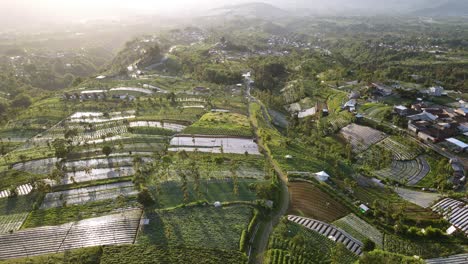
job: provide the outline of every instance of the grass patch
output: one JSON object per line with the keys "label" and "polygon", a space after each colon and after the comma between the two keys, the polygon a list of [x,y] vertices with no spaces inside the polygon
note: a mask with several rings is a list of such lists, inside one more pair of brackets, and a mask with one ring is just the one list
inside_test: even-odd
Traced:
{"label": "grass patch", "polygon": [[217,112],[215,113],[207,113],[204,115],[196,122],[192,125],[186,128],[183,132],[186,134],[196,134],[215,135],[238,136],[242,136],[249,137],[253,135],[248,118],[247,116],[239,114],[233,113],[221,113]]}

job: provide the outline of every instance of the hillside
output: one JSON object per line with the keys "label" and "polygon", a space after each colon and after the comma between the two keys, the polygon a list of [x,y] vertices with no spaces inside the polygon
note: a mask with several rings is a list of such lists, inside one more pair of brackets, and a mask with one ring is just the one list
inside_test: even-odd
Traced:
{"label": "hillside", "polygon": [[282,18],[293,14],[285,10],[270,4],[257,2],[242,4],[232,5],[214,9],[211,10],[211,16],[217,16],[234,17],[241,16],[249,18],[253,18],[264,19],[268,20],[276,18]]}
{"label": "hillside", "polygon": [[468,2],[461,0],[448,0],[437,5],[433,7],[425,8],[420,9],[412,13],[412,14],[420,16],[435,16],[439,17],[448,16],[468,16]]}

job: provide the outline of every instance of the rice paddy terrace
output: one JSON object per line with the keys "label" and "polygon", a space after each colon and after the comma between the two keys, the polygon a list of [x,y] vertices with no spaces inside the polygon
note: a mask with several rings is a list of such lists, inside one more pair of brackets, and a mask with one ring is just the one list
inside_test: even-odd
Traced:
{"label": "rice paddy terrace", "polygon": [[[212,251],[223,250],[225,254],[240,259],[237,255],[242,234],[254,216],[257,200],[266,199],[257,195],[256,185],[269,185],[263,158],[254,139],[243,101],[230,95],[233,103],[222,112],[212,113],[207,110],[208,96],[198,96],[178,91],[171,100],[167,95],[169,91],[148,87],[121,86],[106,90],[111,96],[129,92],[136,100],[108,99],[97,102],[60,99],[39,102],[42,115],[53,114],[47,109],[47,104],[53,104],[56,123],[49,122],[17,143],[0,162],[0,260],[60,253],[81,248],[117,245],[160,246],[196,248],[209,244]],[[151,205],[143,206],[140,202],[140,193],[146,189],[152,201]],[[213,202],[221,202],[222,208],[214,207]],[[205,201],[200,209],[200,201]],[[196,168],[187,165],[196,164]]]}

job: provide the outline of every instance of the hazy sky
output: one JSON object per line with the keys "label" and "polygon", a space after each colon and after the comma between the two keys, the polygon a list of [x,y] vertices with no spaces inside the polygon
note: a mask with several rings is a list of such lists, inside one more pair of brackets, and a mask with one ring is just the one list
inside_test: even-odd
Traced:
{"label": "hazy sky", "polygon": [[282,8],[295,9],[307,8],[318,11],[327,10],[345,10],[356,8],[387,10],[392,10],[396,8],[402,9],[409,8],[416,3],[440,1],[448,1],[446,0],[210,0],[209,0],[0,0],[0,26],[11,26],[27,24],[38,24],[53,21],[60,23],[74,21],[81,19],[113,16],[124,17],[134,14],[149,13],[153,13],[165,15],[172,15],[176,13],[186,15],[190,14],[195,15],[203,15],[202,10],[233,4],[249,2],[264,2],[273,4]]}

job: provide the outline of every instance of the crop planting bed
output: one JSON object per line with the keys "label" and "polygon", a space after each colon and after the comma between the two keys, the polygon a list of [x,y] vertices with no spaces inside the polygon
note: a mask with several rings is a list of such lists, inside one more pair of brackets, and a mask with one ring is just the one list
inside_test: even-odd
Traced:
{"label": "crop planting bed", "polygon": [[430,169],[429,165],[424,157],[420,156],[416,160],[406,161],[393,161],[390,168],[383,169],[375,172],[376,175],[380,177],[387,178],[412,185],[416,184],[421,180],[429,173]]}
{"label": "crop planting bed", "polygon": [[340,228],[361,241],[364,241],[366,238],[372,240],[378,247],[383,248],[383,234],[377,229],[360,218],[353,214],[350,214],[332,223],[339,228]]}
{"label": "crop planting bed", "polygon": [[[334,241],[312,230],[293,222],[287,222],[287,224],[280,223],[275,229],[269,241],[269,249],[265,254],[265,264],[311,263],[331,263],[332,252],[336,245]],[[337,257],[337,263],[349,264],[353,263],[357,260],[357,256],[348,250],[345,249],[345,251]],[[300,237],[303,242],[299,244],[295,243],[295,237]]]}
{"label": "crop planting bed", "polygon": [[252,139],[242,138],[216,137],[196,137],[179,136],[173,138],[170,142],[171,148],[168,150],[177,152],[181,150],[192,151],[197,150],[201,152],[218,153],[245,154],[243,153],[247,152],[253,155],[260,155],[257,144]]}
{"label": "crop planting bed", "polygon": [[334,242],[338,242],[344,244],[348,250],[352,252],[357,255],[362,255],[362,242],[353,237],[349,234],[344,231],[339,229],[332,225],[327,224],[313,219],[296,216],[292,215],[288,215],[288,220],[295,223],[299,224],[328,238],[334,241]]}
{"label": "crop planting bed", "polygon": [[[16,194],[21,196],[29,194],[33,190],[33,186],[30,184],[23,184],[25,185],[21,185],[16,188]],[[9,197],[11,193],[10,190],[3,190],[5,191],[0,191],[0,198],[5,198]]]}
{"label": "crop planting bed", "polygon": [[410,202],[420,206],[424,208],[428,208],[431,205],[437,200],[441,198],[441,195],[440,195],[436,193],[431,193],[416,191],[408,189],[400,188],[395,188],[395,192],[401,197],[406,200]]}
{"label": "crop planting bed", "polygon": [[[66,162],[66,167],[69,168],[73,168],[73,167],[77,170],[84,170],[88,168],[96,169],[97,168],[109,168],[122,167],[133,166],[133,157],[111,157],[109,158],[103,158],[83,160],[74,161],[70,161]],[[148,162],[152,161],[152,158],[142,157],[143,162]]]}
{"label": "crop planting bed", "polygon": [[412,149],[411,146],[404,144],[400,143],[396,141],[390,137],[387,137],[379,143],[379,145],[385,148],[393,153],[394,157],[394,159],[402,161],[416,159],[419,154],[421,153],[421,149]]}
{"label": "crop planting bed", "polygon": [[[216,201],[224,202],[235,201],[253,201],[256,199],[256,195],[255,191],[251,191],[248,186],[252,183],[259,183],[259,181],[250,179],[238,179],[238,193],[237,195],[233,193],[234,185],[232,179],[212,179],[208,180],[204,180],[200,181],[200,187],[201,197],[198,197],[194,189],[194,182],[188,182],[189,201],[194,201],[202,199],[212,203]],[[160,207],[170,207],[179,205],[184,203],[183,196],[184,198],[180,182],[172,181],[161,183],[161,190],[158,194],[154,188],[150,189],[154,195]]]}
{"label": "crop planting bed", "polygon": [[52,226],[28,229],[8,234],[0,234],[0,259],[4,259],[15,258],[62,252],[67,250],[102,245],[109,245],[132,244],[134,241],[140,221],[141,210],[131,210],[118,214],[84,220],[74,223],[70,223],[58,226]]}
{"label": "crop planting bed", "polygon": [[19,214],[0,215],[0,234],[18,230],[26,219],[29,213],[17,213]]}
{"label": "crop planting bed", "polygon": [[129,196],[136,195],[137,193],[132,182],[123,182],[119,183],[109,184],[88,187],[58,192],[50,193],[47,194],[40,208],[45,209],[57,207],[61,207],[65,203],[68,205],[81,204],[102,200],[110,199],[114,199],[121,195],[125,196]]}
{"label": "crop planting bed", "polygon": [[439,213],[453,225],[463,232],[468,236],[468,204],[464,202],[456,200],[449,198],[445,198],[437,203],[431,207],[433,211]]}
{"label": "crop planting bed", "polygon": [[129,123],[129,127],[151,127],[162,128],[170,130],[177,132],[180,132],[186,128],[186,126],[178,124],[172,123],[167,123],[165,122],[163,123],[155,121],[135,121]]}
{"label": "crop planting bed", "polygon": [[329,195],[325,193],[310,183],[304,182],[289,182],[289,189],[291,196],[291,206],[290,210],[293,214],[300,215],[327,222],[331,222],[350,213],[348,209],[340,203],[335,200]]}
{"label": "crop planting bed", "polygon": [[361,152],[367,149],[372,145],[377,143],[385,138],[386,138],[386,134],[372,128],[355,124],[350,124],[342,129],[341,132],[347,141],[352,145],[353,151],[357,152]]}
{"label": "crop planting bed", "polygon": [[468,253],[464,253],[466,254],[460,254],[447,257],[431,259],[424,260],[428,264],[464,264],[468,263]]}
{"label": "crop planting bed", "polygon": [[54,168],[55,164],[58,160],[57,158],[46,158],[48,159],[43,159],[27,161],[23,163],[18,163],[14,165],[13,164],[13,169],[21,171],[24,171],[39,174],[48,174]]}
{"label": "crop planting bed", "polygon": [[253,214],[253,209],[249,206],[244,205],[216,208],[212,205],[197,207],[188,207],[169,210],[157,210],[151,213],[147,213],[145,217],[149,219],[149,225],[145,225],[139,237],[139,243],[148,244],[159,246],[180,247],[178,246],[192,247],[215,248],[219,249],[238,250],[240,238],[243,229],[246,229]]}
{"label": "crop planting bed", "polygon": [[112,168],[92,169],[89,171],[84,171],[68,172],[64,178],[61,183],[65,185],[75,183],[84,182],[97,180],[117,178],[129,176],[133,175],[134,171],[133,167],[118,167],[116,168]]}
{"label": "crop planting bed", "polygon": [[127,119],[131,119],[135,118],[135,111],[128,111],[126,112],[117,112],[111,113],[110,112],[109,117],[104,117],[104,113],[98,112],[79,112],[72,114],[68,120],[68,122],[73,123],[102,123],[111,121],[115,121]]}

